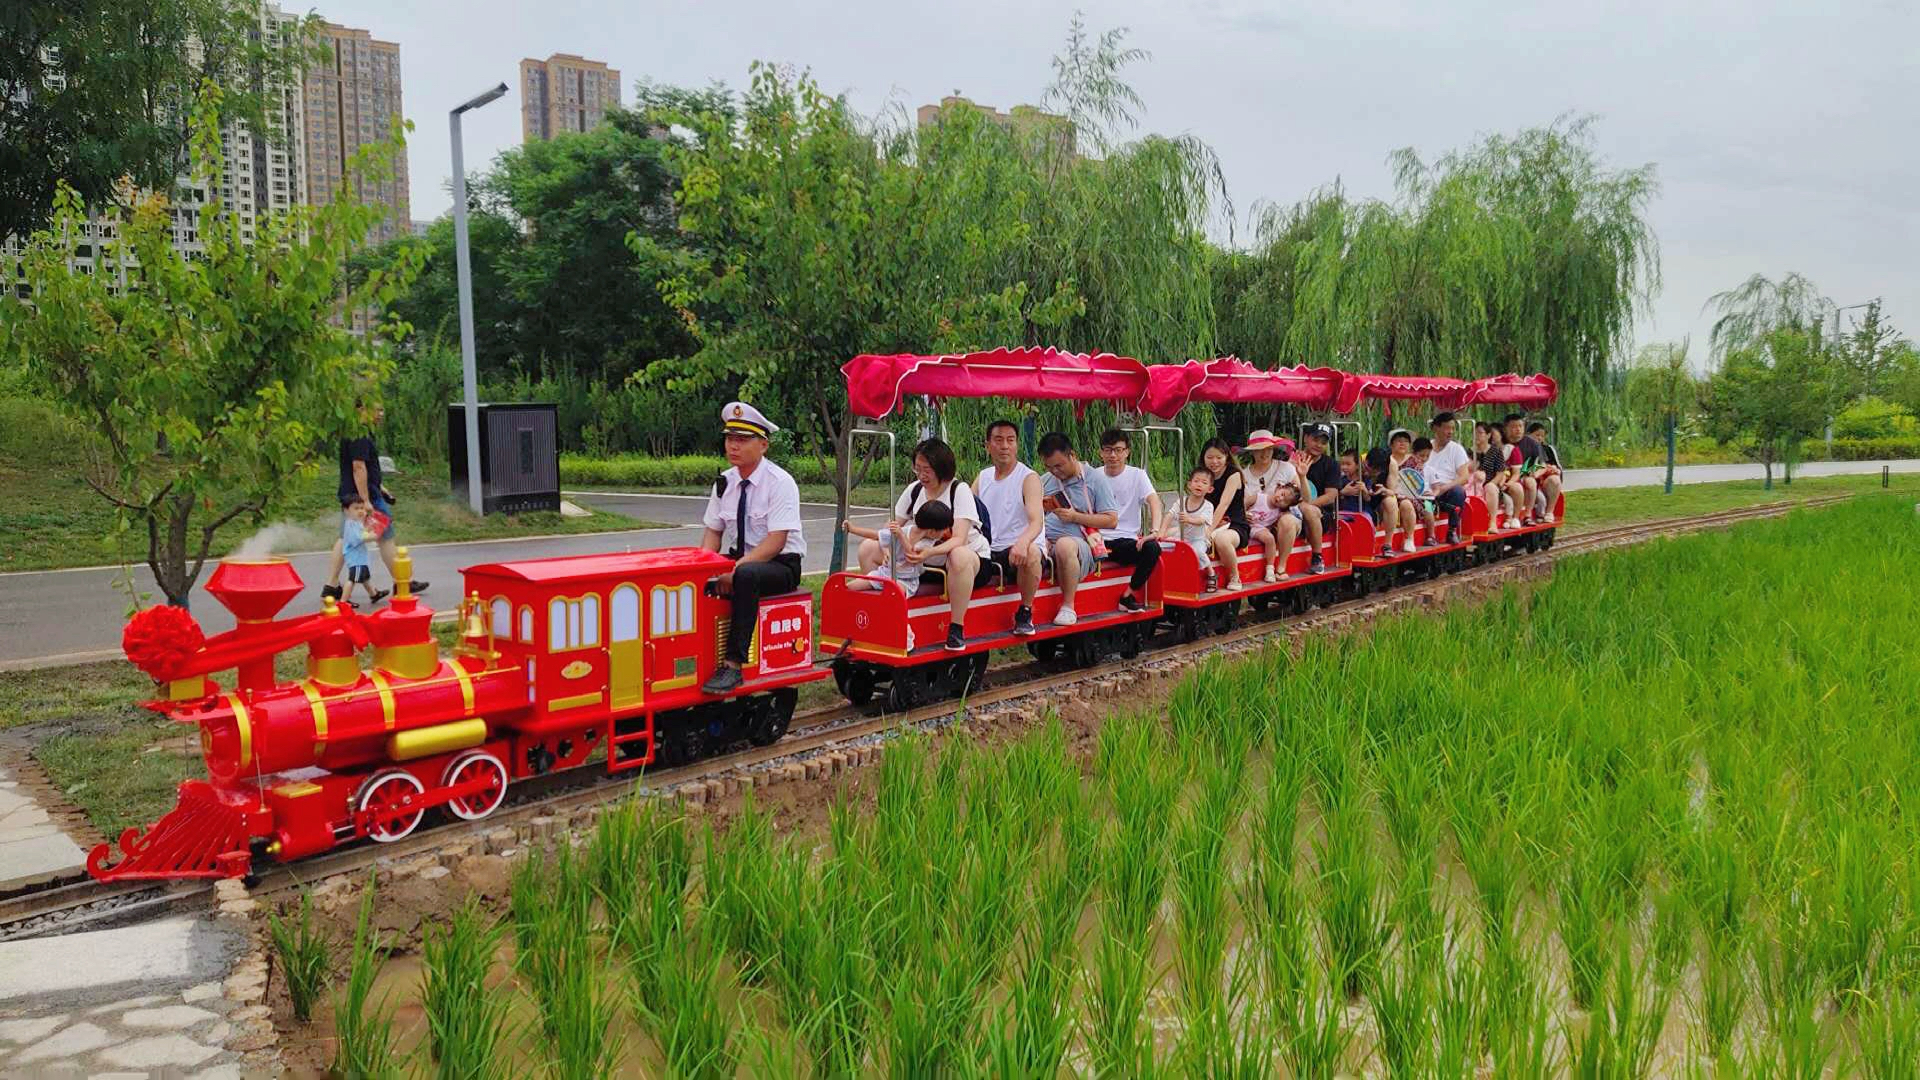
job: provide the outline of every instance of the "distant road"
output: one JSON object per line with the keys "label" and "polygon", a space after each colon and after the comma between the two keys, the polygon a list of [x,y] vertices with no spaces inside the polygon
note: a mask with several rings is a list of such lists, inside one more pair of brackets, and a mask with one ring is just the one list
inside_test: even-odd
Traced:
{"label": "distant road", "polygon": [[[1665,466],[1584,470],[1574,469],[1568,473],[1567,489],[1572,490],[1658,485],[1664,482]],[[1825,476],[1879,473],[1883,465],[1898,473],[1920,472],[1920,460],[1909,459],[1892,461],[1816,462],[1796,465],[1794,476]],[[1721,482],[1764,478],[1764,468],[1758,463],[1724,464],[1680,466],[1675,467],[1675,484]],[[1775,465],[1774,473],[1777,483],[1783,476],[1782,467]]]}
{"label": "distant road", "polygon": [[[112,588],[116,568],[78,569],[0,574],[0,671],[50,667],[119,657],[120,628],[128,600]],[[672,527],[607,533],[424,544],[411,547],[417,578],[433,584],[426,598],[437,609],[450,610],[458,604],[459,569],[478,563],[617,550],[633,550],[696,544],[705,497],[595,491],[568,492],[572,500],[606,511]],[[833,531],[833,506],[809,502],[801,507],[808,547],[807,571],[827,570]],[[1663,467],[1571,471],[1568,486],[1572,490],[1661,484]],[[327,568],[327,554],[295,554],[289,558],[309,588],[287,607],[287,615],[316,609]],[[1763,472],[1758,464],[1679,466],[1675,471],[1676,483],[1699,483],[1759,478]],[[1901,473],[1920,472],[1920,459],[1889,462],[1833,462],[1804,464],[1795,470],[1801,476],[1877,473],[1883,464]],[[209,635],[231,628],[231,616],[200,589],[195,589],[191,608]],[[143,591],[159,594],[144,566],[136,572]],[[880,514],[868,507],[855,518],[871,524]]]}

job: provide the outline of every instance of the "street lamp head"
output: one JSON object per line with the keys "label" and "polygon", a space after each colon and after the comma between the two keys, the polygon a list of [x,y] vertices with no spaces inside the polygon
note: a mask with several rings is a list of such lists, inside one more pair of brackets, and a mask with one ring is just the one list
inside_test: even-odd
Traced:
{"label": "street lamp head", "polygon": [[503,96],[508,90],[508,85],[502,82],[487,90],[450,111],[456,115],[481,107]]}

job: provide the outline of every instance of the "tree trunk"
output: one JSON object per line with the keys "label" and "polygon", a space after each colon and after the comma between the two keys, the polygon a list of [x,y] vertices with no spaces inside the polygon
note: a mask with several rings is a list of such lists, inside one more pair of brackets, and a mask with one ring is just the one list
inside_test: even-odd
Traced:
{"label": "tree trunk", "polygon": [[176,495],[165,502],[164,535],[161,528],[160,506],[149,512],[149,566],[159,587],[170,605],[185,609],[189,607],[190,593],[194,578],[187,571],[187,533],[193,509],[192,500]]}
{"label": "tree trunk", "polygon": [[1664,493],[1671,494],[1673,486],[1676,448],[1676,416],[1671,412],[1667,418],[1666,433],[1666,467]]}
{"label": "tree trunk", "polygon": [[1772,490],[1773,482],[1772,466],[1774,454],[1772,443],[1763,444],[1762,453],[1762,460],[1765,478],[1763,490]]}

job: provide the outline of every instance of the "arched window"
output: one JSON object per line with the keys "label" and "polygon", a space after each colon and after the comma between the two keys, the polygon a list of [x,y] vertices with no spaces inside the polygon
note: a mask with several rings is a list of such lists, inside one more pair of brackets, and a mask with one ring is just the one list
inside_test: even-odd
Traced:
{"label": "arched window", "polygon": [[563,598],[554,598],[549,605],[549,649],[555,651],[569,648],[568,620],[569,604]]}
{"label": "arched window", "polygon": [[492,599],[490,606],[492,633],[496,639],[507,640],[512,639],[512,610],[510,601],[503,596]]}
{"label": "arched window", "polygon": [[530,606],[522,606],[519,610],[519,626],[518,641],[531,645],[534,639],[534,615]]}
{"label": "arched window", "polygon": [[549,602],[549,651],[558,651],[594,647],[601,643],[600,626],[601,613],[599,597],[593,593],[576,598],[556,597]]}
{"label": "arched window", "polygon": [[637,640],[640,634],[640,594],[636,586],[624,584],[614,590],[609,599],[609,641],[620,642]]}

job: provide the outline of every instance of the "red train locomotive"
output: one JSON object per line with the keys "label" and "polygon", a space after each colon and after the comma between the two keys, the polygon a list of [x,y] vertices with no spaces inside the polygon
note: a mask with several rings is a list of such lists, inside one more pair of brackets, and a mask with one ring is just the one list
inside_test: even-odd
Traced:
{"label": "red train locomotive", "polygon": [[[943,584],[929,580],[911,596],[895,583],[831,574],[821,590],[817,656],[812,592],[762,597],[740,686],[717,696],[701,689],[728,648],[729,601],[708,594],[708,582],[735,564],[714,551],[680,548],[487,564],[466,568],[456,644],[444,653],[429,630],[435,612],[405,590],[366,615],[329,601],[315,614],[275,618],[304,586],[285,560],[221,562],[207,590],[237,617],[235,629],[207,640],[184,610],[153,608],[131,619],[122,638],[127,656],[164,690],[147,708],[199,729],[208,778],[183,782],[177,807],[144,833],[133,830],[90,853],[88,871],[104,880],[245,876],[257,860],[292,861],[354,840],[391,841],[411,834],[430,813],[474,821],[493,813],[520,779],[600,764],[609,772],[687,761],[736,743],[772,744],[786,732],[802,684],[830,677],[855,705],[880,695],[896,711],[961,694],[983,677],[993,650],[1023,647],[1037,657],[1087,667],[1110,655],[1135,656],[1160,634],[1189,638],[1231,626],[1243,602],[1300,608],[1550,543],[1564,504],[1538,525],[1505,528],[1472,498],[1454,522],[1441,517],[1412,553],[1360,514],[1339,514],[1327,528],[1325,572],[1308,574],[1305,543],[1284,554],[1276,581],[1264,581],[1261,555],[1243,550],[1231,566],[1212,565],[1185,543],[1166,544],[1134,611],[1119,604],[1129,571],[1103,562],[1078,584],[1075,622],[1056,625],[1062,590],[1045,581],[1033,601],[1033,635],[1012,634],[1018,591],[1009,583],[977,585],[964,615],[964,648],[942,643],[950,612]],[[939,357],[858,357],[844,368],[854,414],[884,418],[912,395],[1111,402],[1121,414],[1169,419],[1193,401],[1285,404],[1341,417],[1376,401],[1421,401],[1447,410],[1499,405],[1535,409],[1553,401],[1555,385],[1543,376],[1463,380],[1357,375],[1326,369],[1259,370],[1234,358],[1151,367],[1123,357],[1028,349]],[[301,677],[279,677],[277,655],[304,646],[308,657]],[[1210,592],[1201,583],[1208,572],[1236,576],[1243,588]],[[224,689],[209,677],[232,668],[236,685]],[[1140,419],[1134,431],[1178,431]],[[396,580],[412,576],[403,548]]]}

